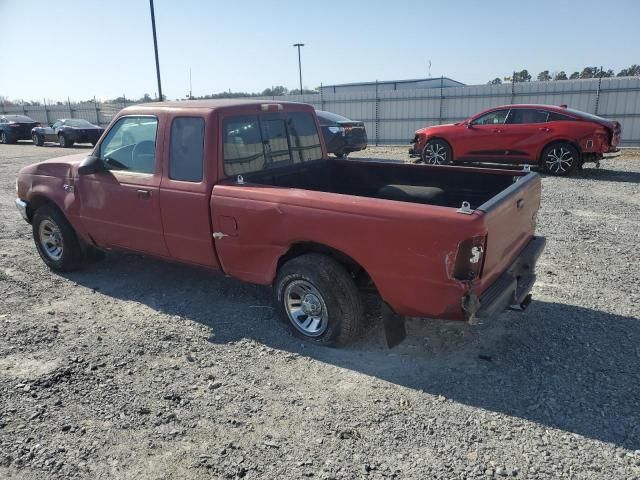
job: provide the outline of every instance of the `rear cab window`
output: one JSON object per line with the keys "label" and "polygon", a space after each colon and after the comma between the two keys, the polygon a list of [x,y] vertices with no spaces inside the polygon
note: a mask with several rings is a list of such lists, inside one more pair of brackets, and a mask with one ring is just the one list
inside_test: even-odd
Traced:
{"label": "rear cab window", "polygon": [[272,168],[322,159],[322,149],[314,117],[310,112],[280,112],[255,115],[229,116],[223,120],[223,141],[224,173],[228,176],[252,173]]}

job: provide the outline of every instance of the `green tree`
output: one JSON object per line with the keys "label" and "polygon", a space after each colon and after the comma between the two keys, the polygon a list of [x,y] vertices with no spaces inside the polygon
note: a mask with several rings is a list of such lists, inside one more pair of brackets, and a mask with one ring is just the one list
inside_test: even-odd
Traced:
{"label": "green tree", "polygon": [[524,69],[518,72],[514,72],[513,81],[516,82],[527,82],[531,81],[531,76],[528,71],[528,70]]}
{"label": "green tree", "polygon": [[565,71],[560,71],[555,74],[553,80],[557,80],[555,81],[562,80],[566,80],[568,79],[566,74]]}
{"label": "green tree", "polygon": [[490,85],[498,85],[502,84],[502,80],[499,78],[497,77],[487,82]]}
{"label": "green tree", "polygon": [[636,64],[634,64],[629,67],[621,70],[620,71],[617,75],[618,77],[633,76],[640,76],[640,65]]}
{"label": "green tree", "polygon": [[577,72],[573,72],[569,78],[572,80],[581,78],[580,77],[580,73],[576,71]]}
{"label": "green tree", "polygon": [[276,87],[268,88],[262,91],[261,95],[264,96],[282,96],[287,94],[288,93],[288,89],[283,86],[274,86]]}
{"label": "green tree", "polygon": [[545,71],[540,72],[537,77],[537,80],[540,81],[548,81],[552,80],[552,76],[550,75],[549,70],[545,70]]}

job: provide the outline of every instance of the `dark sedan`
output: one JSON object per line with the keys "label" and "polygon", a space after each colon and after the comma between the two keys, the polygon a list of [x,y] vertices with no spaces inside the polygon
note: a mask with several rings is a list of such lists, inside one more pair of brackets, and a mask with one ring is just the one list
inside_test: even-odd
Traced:
{"label": "dark sedan", "polygon": [[0,143],[6,144],[11,143],[15,143],[19,140],[27,140],[31,139],[31,132],[33,128],[40,125],[39,123],[27,116],[23,115],[2,115],[0,118]]}
{"label": "dark sedan", "polygon": [[94,146],[104,131],[102,127],[97,126],[83,119],[59,119],[49,127],[37,127],[32,129],[31,136],[34,144],[38,146],[43,146],[45,142],[57,142],[62,147],[70,147],[77,143],[90,143]]}
{"label": "dark sedan", "polygon": [[347,118],[330,112],[317,110],[316,112],[318,117],[325,142],[328,152],[334,154],[339,158],[346,158],[348,154],[357,151],[363,150],[367,148],[367,136],[365,127],[363,122],[351,120]]}

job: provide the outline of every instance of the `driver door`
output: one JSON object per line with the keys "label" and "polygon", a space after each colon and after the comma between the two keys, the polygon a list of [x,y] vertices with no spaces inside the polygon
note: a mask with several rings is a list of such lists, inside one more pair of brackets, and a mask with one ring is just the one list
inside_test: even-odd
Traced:
{"label": "driver door", "polygon": [[487,113],[472,120],[468,128],[460,136],[457,140],[454,147],[457,152],[455,155],[456,160],[498,161],[502,161],[509,146],[509,139],[506,134],[505,121],[510,109],[499,109]]}
{"label": "driver door", "polygon": [[156,142],[158,127],[164,123],[154,116],[126,116],[119,119],[105,135],[95,151],[108,170],[97,173],[79,176],[78,184],[81,201],[81,217],[89,233],[97,244],[103,247],[117,247],[158,256],[167,256],[168,252],[163,235],[159,201],[159,187],[161,179],[161,168],[158,159],[162,158],[162,142]]}

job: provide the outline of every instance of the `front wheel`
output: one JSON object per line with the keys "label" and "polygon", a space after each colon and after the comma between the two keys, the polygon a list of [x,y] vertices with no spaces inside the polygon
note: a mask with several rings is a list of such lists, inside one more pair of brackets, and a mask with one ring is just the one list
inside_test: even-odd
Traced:
{"label": "front wheel", "polygon": [[345,268],[331,257],[321,254],[312,253],[299,256],[287,262],[280,270],[274,283],[275,306],[280,316],[291,328],[295,335],[312,342],[325,345],[345,345],[357,339],[361,332],[364,316],[362,302],[355,283]]}
{"label": "front wheel", "polygon": [[68,148],[73,146],[73,142],[67,138],[64,134],[60,134],[59,137],[59,143],[60,147],[64,148]]}
{"label": "front wheel", "polygon": [[35,133],[32,136],[32,140],[34,145],[37,146],[43,146],[44,143],[41,137]]}
{"label": "front wheel", "polygon": [[83,265],[83,256],[80,243],[72,226],[58,209],[50,205],[46,205],[37,209],[33,217],[32,228],[34,240],[39,254],[47,266],[54,270],[65,272],[76,270]]}
{"label": "front wheel", "polygon": [[424,164],[439,165],[446,165],[452,162],[452,153],[451,148],[447,142],[437,139],[428,141],[422,153],[422,160]]}
{"label": "front wheel", "polygon": [[542,158],[543,166],[546,171],[552,175],[561,176],[568,175],[578,166],[579,160],[579,152],[575,147],[568,143],[558,143],[548,147],[543,151]]}

